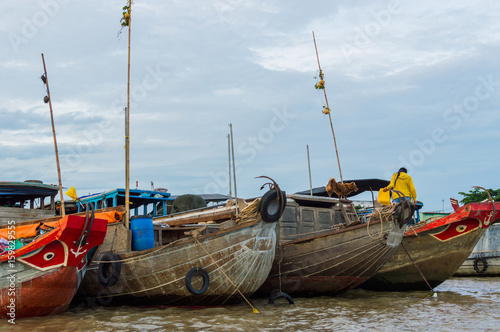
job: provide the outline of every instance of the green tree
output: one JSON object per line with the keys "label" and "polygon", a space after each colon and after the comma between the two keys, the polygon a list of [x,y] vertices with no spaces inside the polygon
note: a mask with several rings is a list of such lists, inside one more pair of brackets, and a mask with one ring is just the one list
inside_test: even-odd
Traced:
{"label": "green tree", "polygon": [[[489,199],[488,195],[487,194],[484,190],[478,188],[474,188],[474,189],[469,191],[469,193],[459,192],[460,196],[461,195],[465,197],[459,202],[466,204],[474,202],[480,202]],[[500,199],[500,189],[495,190],[491,189],[488,189],[489,192],[494,201],[499,201]]]}

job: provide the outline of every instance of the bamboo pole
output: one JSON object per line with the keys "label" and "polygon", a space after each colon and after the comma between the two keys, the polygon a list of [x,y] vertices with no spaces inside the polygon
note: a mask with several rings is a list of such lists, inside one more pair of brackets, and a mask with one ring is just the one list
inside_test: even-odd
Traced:
{"label": "bamboo pole", "polygon": [[128,26],[128,62],[127,85],[127,96],[126,119],[126,134],[125,139],[126,157],[125,155],[126,163],[126,182],[125,205],[126,209],[125,214],[125,226],[129,229],[130,213],[130,153],[130,128],[129,124],[130,114],[130,76],[131,40],[131,11],[132,1],[128,0],[129,7],[128,8],[129,17],[127,22]]}
{"label": "bamboo pole", "polygon": [[[340,162],[337,146],[336,139],[333,127],[332,120],[330,112],[328,112],[329,119],[332,133],[333,137],[336,155],[338,164],[341,182],[342,183],[343,183],[343,179]],[[318,52],[315,38],[314,31],[311,33],[313,34],[313,38],[316,54],[319,70],[319,75],[321,80],[323,80],[323,75],[322,70],[320,64]],[[327,109],[331,110],[330,109],[326,92],[325,88],[323,87],[322,91],[323,89]]]}
{"label": "bamboo pole", "polygon": [[232,198],[232,193],[231,172],[231,149],[230,151],[231,145],[230,143],[231,141],[229,133],[227,136],[228,140],[228,166],[229,174],[229,200],[233,199]]}
{"label": "bamboo pole", "polygon": [[48,100],[50,111],[52,128],[53,136],[55,151],[56,160],[58,176],[58,181],[60,197],[61,202],[60,211],[62,217],[66,216],[65,215],[64,196],[63,197],[62,184],[60,166],[58,154],[58,150],[56,136],[54,121],[53,115],[53,111],[51,101],[48,78],[47,73],[46,66],[43,53],[41,54],[44,70],[44,76],[42,76],[42,80],[43,80],[46,86]]}
{"label": "bamboo pole", "polygon": [[232,124],[229,124],[230,129],[231,147],[232,160],[233,176],[234,187],[236,211],[236,216],[240,215],[239,214],[239,209],[237,191],[236,179],[235,168],[234,147],[233,136],[232,128]]}
{"label": "bamboo pole", "polygon": [[309,174],[310,190],[310,195],[313,196],[312,185],[311,169],[310,164],[309,147],[310,146],[306,145],[307,149],[307,153],[308,167]]}

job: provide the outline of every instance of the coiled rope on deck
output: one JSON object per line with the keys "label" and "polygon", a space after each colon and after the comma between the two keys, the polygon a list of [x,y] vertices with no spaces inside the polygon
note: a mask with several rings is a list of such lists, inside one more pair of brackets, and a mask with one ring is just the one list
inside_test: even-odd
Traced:
{"label": "coiled rope on deck", "polygon": [[[371,239],[380,239],[383,233],[383,223],[388,221],[393,217],[393,213],[396,208],[398,204],[392,204],[390,205],[384,206],[377,208],[375,208],[373,212],[369,215],[367,217],[367,232]],[[370,224],[371,220],[374,216],[378,216],[378,220],[380,220],[380,232],[378,236],[376,237],[372,236],[370,232]]]}

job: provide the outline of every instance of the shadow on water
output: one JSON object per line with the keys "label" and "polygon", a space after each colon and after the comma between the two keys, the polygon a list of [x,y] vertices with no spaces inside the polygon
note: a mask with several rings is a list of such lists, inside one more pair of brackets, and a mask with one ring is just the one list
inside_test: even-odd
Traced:
{"label": "shadow on water", "polygon": [[335,297],[295,298],[295,305],[290,305],[284,300],[277,301],[274,305],[268,305],[266,299],[251,299],[252,304],[259,310],[260,314],[254,314],[249,306],[245,304],[233,306],[197,308],[157,307],[118,307],[74,308],[61,315],[49,317],[31,318],[16,321],[15,326],[1,322],[0,328],[15,331],[218,331],[339,331],[418,331],[497,331],[500,324],[500,311],[498,311],[500,278],[455,278],[447,281],[436,288],[438,297],[426,297],[430,292],[380,292],[355,289]]}

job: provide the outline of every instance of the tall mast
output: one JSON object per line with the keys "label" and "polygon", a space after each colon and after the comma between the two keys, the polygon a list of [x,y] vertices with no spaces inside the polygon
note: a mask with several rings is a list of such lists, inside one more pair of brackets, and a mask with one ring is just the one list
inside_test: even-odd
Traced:
{"label": "tall mast", "polygon": [[125,110],[125,146],[126,154],[125,152],[126,172],[126,178],[125,209],[126,207],[125,218],[125,226],[129,229],[130,211],[130,158],[129,154],[130,150],[130,128],[129,124],[130,112],[130,62],[131,54],[130,50],[131,40],[131,12],[132,0],[127,0],[128,6],[124,7],[123,19],[124,23],[121,24],[128,26],[128,62],[127,85],[127,106]]}
{"label": "tall mast", "polygon": [[52,128],[54,144],[58,176],[58,181],[60,197],[61,204],[60,209],[61,216],[63,217],[65,216],[64,195],[63,197],[62,184],[60,166],[58,154],[58,150],[56,136],[52,107],[51,103],[51,99],[48,80],[46,67],[43,52],[41,55],[44,69],[44,73],[41,78],[45,85],[46,85],[47,95],[43,100],[47,103],[48,100],[50,111]]}
{"label": "tall mast", "polygon": [[232,156],[232,166],[233,172],[234,190],[235,197],[236,211],[236,216],[240,215],[239,214],[239,209],[237,191],[236,178],[235,169],[235,165],[234,148],[233,139],[232,124],[233,123],[229,124],[230,130],[231,154]]}
{"label": "tall mast", "polygon": [[321,81],[319,82],[323,82],[323,84],[318,84],[318,88],[319,88],[323,90],[326,104],[326,107],[324,111],[325,114],[328,114],[332,133],[333,137],[334,145],[337,159],[339,171],[340,175],[341,183],[343,183],[343,179],[340,162],[339,155],[337,147],[336,139],[332,122],[331,114],[330,113],[330,109],[326,92],[324,85],[324,78],[322,70],[320,64],[318,52],[315,38],[314,31],[312,32],[313,36],[313,39],[316,53],[319,71],[319,77]]}

